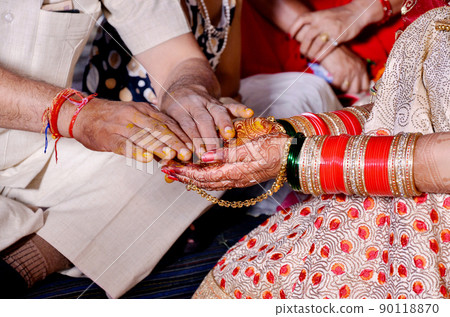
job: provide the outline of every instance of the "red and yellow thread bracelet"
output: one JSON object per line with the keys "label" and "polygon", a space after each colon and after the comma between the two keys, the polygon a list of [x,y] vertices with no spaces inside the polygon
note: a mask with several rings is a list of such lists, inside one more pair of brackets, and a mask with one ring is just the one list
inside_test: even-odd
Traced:
{"label": "red and yellow thread bracelet", "polygon": [[80,100],[76,100],[72,98],[67,99],[71,102],[71,103],[77,106],[77,107],[71,120],[69,127],[69,133],[70,137],[74,138],[73,133],[73,128],[78,115],[85,105],[95,97],[98,95],[96,93],[85,97],[79,92],[74,93],[79,97],[82,99]]}
{"label": "red and yellow thread bracelet", "polygon": [[53,139],[55,139],[55,158],[57,162],[57,144],[59,140],[62,136],[59,132],[57,124],[60,110],[63,104],[70,96],[74,95],[77,91],[73,89],[67,88],[58,93],[53,99],[51,104],[44,112],[42,116],[43,128],[45,135],[45,145],[44,152],[45,154],[48,146],[47,131],[50,130]]}
{"label": "red and yellow thread bracelet", "polygon": [[[96,96],[96,94],[87,97],[83,97],[81,93],[74,89],[66,88],[59,92],[53,99],[51,104],[44,112],[42,116],[43,127],[43,131],[45,135],[45,145],[44,152],[45,154],[48,146],[47,134],[49,129],[52,136],[52,138],[56,140],[55,143],[55,159],[57,163],[58,158],[57,151],[57,144],[62,136],[58,129],[58,119],[61,108],[64,103],[68,100],[73,104],[78,106],[72,119],[69,128],[69,133],[72,138],[73,136],[73,126],[80,111],[90,100]],[[74,95],[80,96],[81,100],[76,100],[70,97]]]}
{"label": "red and yellow thread bracelet", "polygon": [[382,7],[383,12],[383,16],[382,20],[379,21],[378,24],[379,25],[386,23],[391,17],[393,14],[392,6],[389,0],[380,0]]}

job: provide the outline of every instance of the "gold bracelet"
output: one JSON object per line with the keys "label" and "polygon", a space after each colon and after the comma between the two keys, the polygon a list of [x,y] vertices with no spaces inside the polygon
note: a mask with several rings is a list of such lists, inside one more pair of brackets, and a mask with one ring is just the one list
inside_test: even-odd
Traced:
{"label": "gold bracelet", "polygon": [[320,176],[320,168],[321,154],[324,142],[327,136],[322,135],[313,137],[317,140],[312,154],[311,161],[311,171],[312,169],[311,182],[312,194],[315,196],[319,196],[325,193],[321,185]]}
{"label": "gold bracelet", "polygon": [[415,133],[410,135],[410,140],[409,138],[406,153],[406,168],[405,166],[406,174],[406,193],[409,197],[419,196],[423,193],[417,190],[414,179],[413,171],[414,159],[414,152],[417,139],[423,134],[419,133]]}
{"label": "gold bracelet", "polygon": [[287,159],[289,152],[290,146],[292,142],[293,137],[286,142],[284,146],[283,159],[281,165],[280,171],[271,188],[265,193],[257,197],[253,198],[243,201],[228,201],[220,199],[209,194],[204,190],[191,183],[186,185],[186,189],[194,191],[213,204],[217,204],[222,207],[226,207],[239,208],[252,206],[259,202],[264,200],[271,196],[279,190],[284,184],[287,181],[286,176],[286,169]]}
{"label": "gold bracelet", "polygon": [[317,114],[325,123],[327,126],[330,132],[330,135],[338,135],[340,134],[340,130],[335,121],[330,118],[327,113],[319,113],[321,114]]}
{"label": "gold bracelet", "polygon": [[398,145],[401,135],[402,134],[398,134],[396,135],[395,135],[391,144],[388,160],[388,176],[390,188],[391,192],[394,197],[399,197],[400,195],[400,191],[396,182],[395,161],[395,157],[396,159],[398,149]]}
{"label": "gold bracelet", "polygon": [[305,135],[306,137],[310,137],[316,135],[316,133],[314,127],[310,121],[304,117],[300,115],[300,116],[291,117],[290,119],[297,121],[301,125],[304,127]]}

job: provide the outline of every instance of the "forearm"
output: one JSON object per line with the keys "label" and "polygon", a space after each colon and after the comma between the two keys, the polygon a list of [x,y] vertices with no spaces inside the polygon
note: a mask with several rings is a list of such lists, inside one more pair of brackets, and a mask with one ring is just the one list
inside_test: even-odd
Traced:
{"label": "forearm", "polygon": [[[42,131],[42,116],[46,108],[50,106],[52,100],[62,88],[22,77],[0,67],[0,78],[2,78],[0,85],[0,93],[2,97],[0,103],[0,127],[4,128],[38,132]],[[67,121],[68,114],[64,106],[61,110],[58,125],[60,121]],[[64,135],[68,136],[62,127],[60,132]]]}
{"label": "forearm", "polygon": [[299,0],[248,0],[253,7],[263,16],[270,21],[276,26],[286,33],[290,33],[291,27],[299,16],[304,13],[310,12],[310,9]]}
{"label": "forearm", "polygon": [[440,193],[450,193],[450,166],[449,162],[450,152],[450,132],[445,132],[441,133],[436,133],[422,136],[418,139],[414,156],[414,177],[417,189],[423,192]]}
{"label": "forearm", "polygon": [[[383,6],[380,0],[353,0],[347,5],[356,13],[361,23],[361,29],[371,24],[377,23],[383,20],[384,15],[384,11]],[[400,13],[402,5],[402,0],[389,0],[391,6],[392,12],[392,16]]]}
{"label": "forearm", "polygon": [[220,96],[220,86],[209,64],[203,54],[198,47],[197,43],[191,34],[185,34],[166,42],[137,55],[136,57],[146,69],[152,82],[152,85],[155,90],[160,102],[164,95],[168,92],[172,93],[174,88],[190,86],[196,86],[201,87],[213,96]]}

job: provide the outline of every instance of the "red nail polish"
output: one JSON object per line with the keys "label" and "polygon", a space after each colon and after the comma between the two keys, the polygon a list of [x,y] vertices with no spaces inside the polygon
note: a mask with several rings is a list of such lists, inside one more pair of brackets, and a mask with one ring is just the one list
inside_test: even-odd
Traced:
{"label": "red nail polish", "polygon": [[201,160],[204,162],[213,162],[215,159],[215,152],[209,151],[211,152],[207,152],[202,155]]}
{"label": "red nail polish", "polygon": [[174,177],[176,176],[168,175],[167,178],[174,181],[178,181],[178,178]]}

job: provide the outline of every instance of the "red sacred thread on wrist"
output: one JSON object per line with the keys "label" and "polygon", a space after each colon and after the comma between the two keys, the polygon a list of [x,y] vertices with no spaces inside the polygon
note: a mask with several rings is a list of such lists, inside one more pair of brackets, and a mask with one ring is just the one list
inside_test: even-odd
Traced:
{"label": "red sacred thread on wrist", "polygon": [[59,132],[57,123],[60,110],[63,104],[70,96],[74,95],[77,91],[73,89],[67,88],[58,93],[53,99],[51,106],[46,109],[43,114],[42,119],[43,124],[43,128],[45,135],[45,144],[44,153],[46,153],[47,148],[48,144],[47,135],[47,131],[50,130],[53,139],[55,139],[55,158],[57,163],[57,144],[59,140],[62,136]]}
{"label": "red sacred thread on wrist", "polygon": [[337,115],[343,122],[347,130],[348,134],[353,135],[360,135],[362,132],[362,128],[360,123],[356,116],[352,113],[348,111],[335,111],[331,113],[333,113]]}
{"label": "red sacred thread on wrist", "polygon": [[85,105],[97,95],[96,93],[88,96],[89,97],[85,97],[79,92],[74,93],[79,97],[82,99],[80,100],[76,100],[72,98],[71,98],[66,99],[68,100],[73,104],[77,106],[77,108],[71,120],[69,127],[69,133],[70,137],[74,138],[73,133],[73,128],[78,115]]}
{"label": "red sacred thread on wrist", "polygon": [[315,114],[311,113],[303,113],[302,116],[306,118],[313,126],[317,135],[330,135],[330,132],[327,125],[326,124],[320,117]]}
{"label": "red sacred thread on wrist", "polygon": [[389,172],[388,168],[389,154],[391,144],[394,138],[393,136],[379,136],[375,137],[371,137],[367,143],[364,168],[365,182],[367,191],[370,195],[381,196],[392,196],[393,194],[391,191],[389,181]]}
{"label": "red sacred thread on wrist", "polygon": [[383,12],[383,16],[382,20],[377,24],[379,25],[383,24],[388,21],[393,14],[393,12],[391,4],[389,0],[380,0],[382,6]]}

